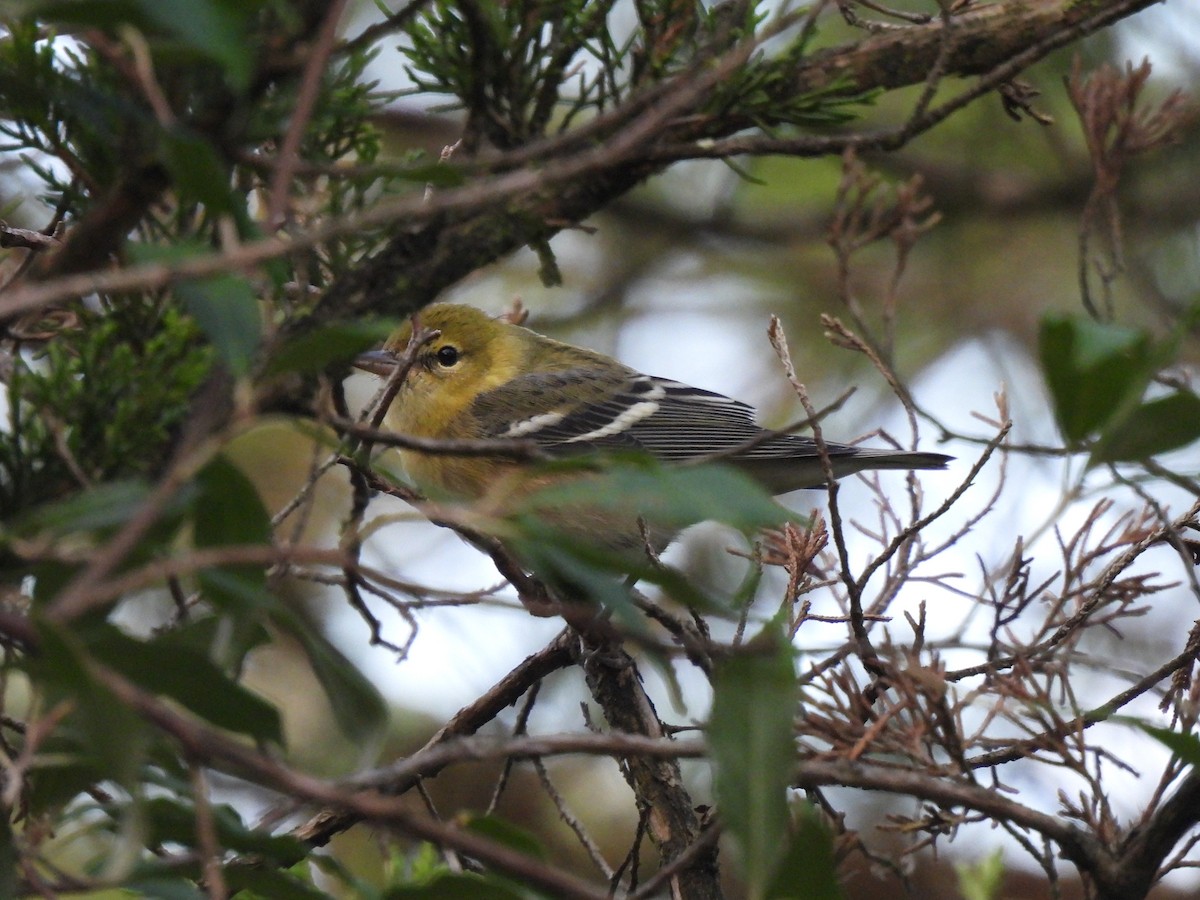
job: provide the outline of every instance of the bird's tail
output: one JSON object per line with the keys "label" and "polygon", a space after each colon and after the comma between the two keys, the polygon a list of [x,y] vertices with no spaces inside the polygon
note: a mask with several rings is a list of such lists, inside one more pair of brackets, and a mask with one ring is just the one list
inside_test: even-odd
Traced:
{"label": "bird's tail", "polygon": [[837,460],[838,464],[850,464],[855,472],[867,469],[894,469],[911,470],[916,469],[929,470],[944,469],[954,457],[938,453],[919,451],[901,451],[873,448],[863,448],[849,457],[842,457]]}

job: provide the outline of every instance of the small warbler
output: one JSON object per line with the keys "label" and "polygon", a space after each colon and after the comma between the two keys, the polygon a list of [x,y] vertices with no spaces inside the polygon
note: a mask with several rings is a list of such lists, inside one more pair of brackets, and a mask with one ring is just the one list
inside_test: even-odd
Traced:
{"label": "small warbler", "polygon": [[[420,348],[384,420],[387,427],[400,434],[431,439],[511,439],[531,442],[552,458],[594,451],[635,450],[672,464],[716,457],[750,475],[774,494],[824,485],[825,477],[816,441],[803,436],[770,432],[756,424],[754,408],[720,394],[638,372],[605,355],[554,340],[464,305],[436,304],[418,314],[419,326],[439,333]],[[403,465],[418,487],[432,496],[469,500],[480,500],[524,463],[508,458],[401,450]],[[835,478],[868,469],[942,469],[952,457],[936,453],[871,449],[826,442],[826,448]],[[359,355],[354,365],[384,378],[394,371],[414,332],[408,323],[391,335],[382,349]]]}

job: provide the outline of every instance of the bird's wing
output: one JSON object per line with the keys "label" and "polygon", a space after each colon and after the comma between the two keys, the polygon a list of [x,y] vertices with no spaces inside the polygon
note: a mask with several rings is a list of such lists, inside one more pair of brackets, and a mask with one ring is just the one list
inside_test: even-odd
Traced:
{"label": "bird's wing", "polygon": [[[550,452],[566,454],[601,449],[638,449],[672,462],[730,452],[754,442],[753,446],[733,454],[744,459],[776,459],[818,455],[811,439],[793,435],[769,435],[754,422],[754,408],[723,395],[670,380],[626,371],[608,372],[586,369],[524,375],[480,396],[474,409],[481,421],[509,423],[488,436],[529,439]],[[831,444],[830,451],[836,455],[844,448]]]}

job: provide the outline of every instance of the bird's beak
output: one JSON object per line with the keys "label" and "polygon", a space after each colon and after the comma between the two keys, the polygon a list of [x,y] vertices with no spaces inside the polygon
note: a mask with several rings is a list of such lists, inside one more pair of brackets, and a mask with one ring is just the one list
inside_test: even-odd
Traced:
{"label": "bird's beak", "polygon": [[378,349],[364,352],[355,357],[353,364],[356,368],[366,371],[381,377],[387,377],[393,372],[398,362],[396,355],[390,351]]}

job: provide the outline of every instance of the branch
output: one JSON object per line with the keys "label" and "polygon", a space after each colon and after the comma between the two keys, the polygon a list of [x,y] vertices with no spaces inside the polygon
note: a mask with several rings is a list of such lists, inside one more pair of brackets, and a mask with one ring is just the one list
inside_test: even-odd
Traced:
{"label": "branch", "polygon": [[[551,163],[540,174],[550,176],[527,194],[459,219],[443,221],[397,235],[385,249],[341,277],[318,304],[315,322],[360,315],[369,310],[404,314],[420,307],[469,272],[527,243],[546,241],[566,224],[583,220],[667,165],[656,153],[673,144],[726,137],[760,122],[733,115],[683,115],[700,109],[707,94],[694,88],[714,83],[711,73],[731,71],[724,64],[746,50],[740,44],[716,67],[687,70],[667,85],[676,118],[661,117],[657,107],[633,122],[614,124],[608,134],[594,135],[594,151],[598,155],[590,177],[569,181],[555,177]],[[1152,4],[1156,0],[1099,0],[1090,4],[1066,0],[1012,0],[954,16],[950,43],[940,22],[906,28],[785,63],[791,70],[772,82],[780,103],[804,94],[853,95],[925,82],[930,72],[940,65],[945,75],[973,75],[998,70],[984,86],[960,101],[960,106],[1058,48]],[[894,142],[897,147],[934,125],[956,108],[946,104],[912,121]],[[628,129],[654,125],[657,116],[660,129],[630,144]],[[569,134],[547,143],[546,157],[553,146],[574,149],[577,136]],[[848,140],[840,136],[823,152],[841,152]]]}
{"label": "branch", "polygon": [[[692,859],[671,878],[672,895],[697,900],[721,897],[716,843],[694,849],[703,829],[693,802],[684,785],[677,757],[658,759],[638,756],[628,758],[624,773],[635,795],[639,811],[647,818],[649,834],[659,850],[661,864],[666,867],[686,853]],[[635,662],[616,640],[596,640],[595,635],[583,635],[585,652],[581,659],[589,688],[610,726],[617,732],[660,740],[666,735],[649,695],[645,691]]]}
{"label": "branch", "polygon": [[1065,856],[1083,871],[1092,872],[1105,851],[1102,845],[1089,834],[1057,817],[1036,811],[1013,801],[995,789],[909,769],[895,768],[869,763],[840,760],[808,760],[798,763],[794,784],[796,788],[808,789],[825,786],[851,787],[897,794],[926,800],[945,807],[962,807],[983,813],[989,819],[1006,822],[1033,830],[1057,843]]}
{"label": "branch", "polygon": [[[442,744],[472,734],[518,700],[530,687],[548,675],[573,663],[576,640],[571,630],[564,630],[551,643],[525,660],[480,697],[457,713],[415,754],[392,769],[374,773],[363,779],[385,794],[400,795],[411,789],[422,778],[431,777],[454,760],[427,756]],[[339,807],[321,811],[294,832],[295,836],[317,846],[323,846],[336,835],[362,820],[362,816]],[[408,762],[420,758],[427,761],[414,769],[409,767]]]}
{"label": "branch", "polygon": [[174,708],[103,667],[95,666],[93,671],[118,698],[175,740],[190,758],[244,776],[256,783],[313,803],[329,806],[356,818],[383,825],[471,856],[559,897],[581,900],[604,900],[609,894],[528,855],[468,831],[414,813],[406,800],[370,791],[348,792],[298,772],[245,745],[238,742],[177,712]]}
{"label": "branch", "polygon": [[1162,806],[1150,822],[1145,826],[1132,830],[1123,842],[1117,854],[1102,871],[1104,887],[1110,897],[1133,897],[1145,895],[1158,876],[1160,865],[1180,839],[1200,821],[1200,774],[1192,767],[1174,794]]}
{"label": "branch", "polygon": [[[183,279],[252,268],[272,258],[307,249],[344,234],[398,222],[407,226],[380,252],[350,270],[331,286],[303,327],[373,312],[404,314],[416,310],[466,274],[530,242],[545,241],[567,225],[586,218],[667,165],[656,153],[676,158],[672,145],[729,136],[753,124],[733,115],[721,118],[686,115],[705,100],[707,88],[734,70],[752,45],[742,45],[699,74],[693,69],[643,95],[636,95],[606,119],[606,127],[581,146],[578,133],[568,133],[539,145],[537,156],[551,162],[425,196],[406,196],[383,201],[365,212],[318,226],[303,235],[250,242],[229,253],[195,258],[176,264],[153,264],[106,272],[90,272],[9,292],[0,305],[0,318],[85,294],[161,287]],[[1156,0],[1102,0],[1083,4],[1070,0],[1012,0],[953,17],[954,36],[944,62],[945,75],[969,75],[1004,67],[986,83],[1010,77],[1057,47],[1093,32],[1150,5]],[[776,89],[790,98],[800,93],[859,94],[924,82],[946,46],[941,23],[897,30],[800,59]],[[949,111],[943,105],[910,124],[898,145],[936,124]],[[839,152],[850,143],[865,143],[863,135],[833,138],[826,152]],[[528,148],[517,148],[512,159],[528,156]],[[693,157],[708,152],[692,143]],[[489,163],[502,168],[504,157]]]}
{"label": "branch", "polygon": [[396,785],[434,776],[448,766],[458,763],[500,759],[529,759],[569,754],[620,757],[636,756],[659,759],[702,758],[707,752],[706,743],[697,740],[685,741],[618,732],[524,736],[505,739],[470,737],[444,737],[445,728],[422,749],[400,761],[375,772],[358,775],[345,785],[360,788],[376,787],[392,794]]}

